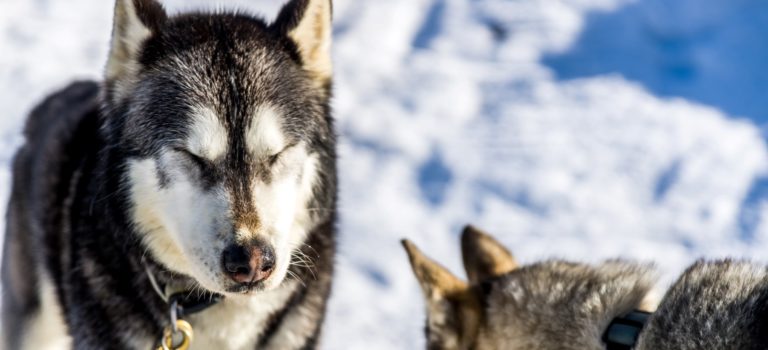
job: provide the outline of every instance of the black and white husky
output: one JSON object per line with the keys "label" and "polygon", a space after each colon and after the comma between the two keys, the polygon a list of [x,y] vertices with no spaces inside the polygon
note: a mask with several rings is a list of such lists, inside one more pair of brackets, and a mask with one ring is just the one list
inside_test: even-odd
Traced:
{"label": "black and white husky", "polygon": [[193,349],[315,348],[317,344],[329,292],[333,267],[336,189],[335,142],[329,105],[331,85],[331,0],[290,0],[271,24],[241,13],[192,13],[169,17],[155,0],[117,0],[111,46],[104,83],[78,82],[50,96],[31,113],[25,129],[26,142],[15,158],[2,266],[3,288],[3,345],[9,349],[75,348],[80,349],[149,349],[157,346],[174,313],[190,323],[194,330]]}

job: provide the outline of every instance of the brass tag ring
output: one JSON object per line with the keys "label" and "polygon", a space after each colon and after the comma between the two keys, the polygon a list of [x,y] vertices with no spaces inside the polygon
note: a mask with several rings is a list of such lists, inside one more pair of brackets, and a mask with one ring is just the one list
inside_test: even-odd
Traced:
{"label": "brass tag ring", "polygon": [[173,337],[174,333],[170,325],[165,327],[162,338],[160,343],[161,347],[157,350],[187,350],[189,347],[193,339],[193,330],[191,325],[187,321],[181,320],[176,320],[176,327],[182,336],[182,340],[178,345],[174,345]]}

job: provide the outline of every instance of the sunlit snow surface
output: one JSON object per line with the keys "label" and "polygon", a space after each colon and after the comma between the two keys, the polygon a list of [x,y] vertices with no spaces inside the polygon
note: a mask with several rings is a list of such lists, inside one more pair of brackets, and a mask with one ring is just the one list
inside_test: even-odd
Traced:
{"label": "sunlit snow surface", "polygon": [[[336,0],[335,5],[335,114],[339,122],[341,187],[340,256],[323,344],[326,349],[423,348],[423,316],[421,296],[398,241],[406,236],[457,273],[461,273],[457,234],[469,221],[495,234],[525,263],[552,256],[589,261],[618,256],[655,261],[664,272],[662,287],[697,257],[739,256],[765,260],[761,253],[768,245],[768,207],[762,195],[768,194],[766,147],[762,130],[768,117],[768,74],[762,63],[768,61],[768,47],[762,39],[768,29],[768,8],[759,0],[711,0],[703,7],[698,0],[471,0]],[[77,78],[98,79],[104,63],[111,25],[111,0],[3,0],[0,4],[0,194],[7,197],[10,162],[25,114],[45,95]],[[281,0],[221,1],[219,7],[202,0],[164,1],[172,11],[188,8],[242,8],[273,18]]]}

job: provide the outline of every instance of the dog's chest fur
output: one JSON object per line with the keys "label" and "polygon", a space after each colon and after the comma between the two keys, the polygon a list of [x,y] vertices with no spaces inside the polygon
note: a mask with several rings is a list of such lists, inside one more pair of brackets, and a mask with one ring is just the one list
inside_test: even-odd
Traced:
{"label": "dog's chest fur", "polygon": [[259,338],[266,329],[270,320],[277,311],[281,309],[290,298],[295,288],[296,282],[291,281],[277,290],[271,291],[258,296],[225,299],[221,302],[198,314],[193,315],[188,318],[195,332],[194,342],[191,349],[257,349]]}
{"label": "dog's chest fur", "polygon": [[[281,288],[256,296],[225,299],[203,311],[183,318],[193,326],[194,339],[189,348],[193,350],[220,349],[255,349],[259,347],[260,338],[268,328],[270,321],[279,310],[284,307],[295,291],[296,282],[290,282]],[[136,349],[152,349],[156,347],[161,335],[150,336],[135,334],[129,345]]]}

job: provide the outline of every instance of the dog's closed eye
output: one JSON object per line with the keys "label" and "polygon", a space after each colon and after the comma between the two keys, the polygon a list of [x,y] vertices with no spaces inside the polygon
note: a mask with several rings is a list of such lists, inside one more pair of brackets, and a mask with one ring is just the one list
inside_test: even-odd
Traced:
{"label": "dog's closed eye", "polygon": [[174,148],[174,151],[182,155],[196,165],[199,169],[203,170],[208,169],[212,166],[211,162],[203,157],[196,154],[186,149],[182,148]]}
{"label": "dog's closed eye", "polygon": [[288,145],[278,152],[272,155],[267,158],[267,164],[271,167],[275,165],[281,158],[285,153],[297,145],[299,143],[293,143]]}

